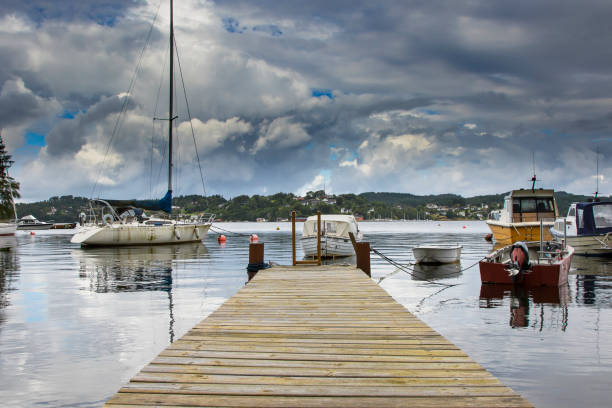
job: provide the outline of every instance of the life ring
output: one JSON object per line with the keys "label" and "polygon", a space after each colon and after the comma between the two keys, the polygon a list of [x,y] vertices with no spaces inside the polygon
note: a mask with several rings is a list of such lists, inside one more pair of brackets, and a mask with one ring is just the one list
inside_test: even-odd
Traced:
{"label": "life ring", "polygon": [[106,214],[103,216],[103,220],[106,225],[111,225],[113,221],[113,216],[110,214]]}
{"label": "life ring", "polygon": [[180,240],[181,238],[180,232],[176,227],[175,225],[174,230],[174,234],[177,240]]}
{"label": "life ring", "polygon": [[196,238],[199,239],[200,239],[200,234],[199,230],[197,226],[194,226],[194,233]]}

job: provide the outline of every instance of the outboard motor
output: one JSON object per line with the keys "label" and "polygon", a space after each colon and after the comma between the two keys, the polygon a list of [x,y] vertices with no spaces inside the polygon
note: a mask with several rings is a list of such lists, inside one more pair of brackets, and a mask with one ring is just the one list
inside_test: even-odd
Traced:
{"label": "outboard motor", "polygon": [[513,244],[511,249],[510,256],[511,263],[508,269],[509,275],[514,278],[516,276],[520,273],[526,271],[529,267],[529,259],[528,248],[525,242],[520,241]]}

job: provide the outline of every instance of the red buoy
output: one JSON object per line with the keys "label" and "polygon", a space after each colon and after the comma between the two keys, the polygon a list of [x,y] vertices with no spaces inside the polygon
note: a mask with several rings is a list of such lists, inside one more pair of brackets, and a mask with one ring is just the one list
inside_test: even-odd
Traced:
{"label": "red buoy", "polygon": [[30,231],[30,235],[33,235],[31,236],[35,235],[35,232],[34,231]]}
{"label": "red buoy", "polygon": [[225,243],[227,239],[226,239],[225,235],[219,235],[218,238],[218,242],[221,243]]}
{"label": "red buoy", "polygon": [[250,237],[250,241],[251,243],[258,242],[258,236],[256,234],[252,234]]}

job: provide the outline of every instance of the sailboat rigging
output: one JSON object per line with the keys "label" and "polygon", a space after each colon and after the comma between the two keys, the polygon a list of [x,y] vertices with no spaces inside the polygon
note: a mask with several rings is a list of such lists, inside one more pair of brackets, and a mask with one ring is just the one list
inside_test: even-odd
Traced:
{"label": "sailboat rigging", "polygon": [[174,47],[173,0],[170,0],[170,30],[169,35],[170,47],[169,70],[170,79],[169,84],[169,115],[167,119],[168,124],[168,190],[164,197],[159,200],[130,200],[94,199],[90,200],[89,214],[81,213],[80,218],[81,228],[71,239],[71,243],[78,243],[84,246],[110,246],[133,245],[174,244],[201,241],[209,229],[214,218],[214,214],[203,214],[198,217],[180,220],[174,220],[166,218],[147,218],[143,210],[162,211],[171,216],[172,210],[172,197],[173,187],[172,183],[173,163],[173,121],[179,117],[174,115],[173,99],[174,95]]}

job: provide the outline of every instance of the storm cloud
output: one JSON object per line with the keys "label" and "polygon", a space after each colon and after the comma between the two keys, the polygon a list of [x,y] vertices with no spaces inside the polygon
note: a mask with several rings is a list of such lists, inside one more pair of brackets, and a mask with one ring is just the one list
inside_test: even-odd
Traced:
{"label": "storm cloud", "polygon": [[[543,187],[590,195],[595,190],[595,157],[599,154],[600,194],[611,195],[612,117],[612,53],[608,48],[612,3],[605,1],[520,1],[511,3],[500,1],[320,1],[296,2],[225,0],[213,1],[175,0],[175,27],[179,58],[176,62],[177,83],[176,158],[179,178],[176,194],[202,193],[197,157],[202,160],[207,193],[229,197],[241,194],[268,194],[325,188],[332,193],[392,191],[420,194],[453,193],[464,195],[491,194],[529,185],[534,168]],[[0,15],[0,129],[16,161],[12,174],[21,181],[23,200],[45,199],[54,195],[152,196],[163,190],[166,159],[167,98],[168,1],[127,1],[87,2],[38,0],[33,2],[6,1]],[[30,132],[44,137],[44,146],[28,146]],[[182,80],[186,84],[187,98],[182,93]],[[63,183],[53,183],[61,174]]]}

